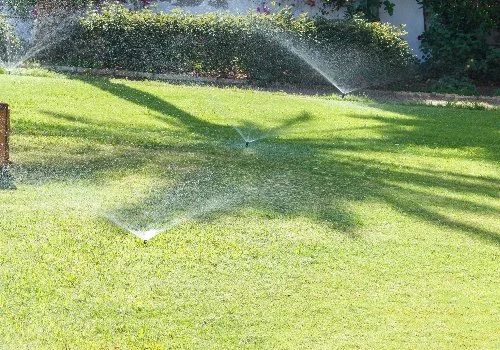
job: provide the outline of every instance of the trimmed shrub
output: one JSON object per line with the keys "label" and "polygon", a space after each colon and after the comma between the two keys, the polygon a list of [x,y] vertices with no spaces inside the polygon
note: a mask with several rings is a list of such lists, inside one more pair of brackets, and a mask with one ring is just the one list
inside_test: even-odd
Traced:
{"label": "trimmed shrub", "polygon": [[394,27],[378,23],[371,23],[358,19],[343,21],[321,21],[317,23],[305,15],[294,18],[289,10],[270,15],[251,14],[236,16],[228,14],[212,13],[197,15],[180,12],[165,14],[153,13],[147,10],[135,12],[115,4],[104,7],[100,12],[94,11],[81,20],[70,39],[41,54],[38,58],[44,63],[101,68],[113,68],[160,73],[169,72],[195,72],[199,74],[222,75],[245,75],[251,79],[268,82],[280,80],[293,81],[304,80],[304,75],[315,76],[310,67],[287,50],[275,37],[282,32],[320,46],[336,46],[356,44],[366,50],[373,49],[374,54],[384,55],[384,60],[399,66],[408,65],[412,58],[407,43],[399,37],[403,33]]}
{"label": "trimmed shrub", "polygon": [[14,29],[9,24],[6,18],[0,13],[0,62],[8,62],[17,51],[20,47],[20,41],[18,37],[14,33]]}
{"label": "trimmed shrub", "polygon": [[456,78],[447,76],[440,79],[434,84],[432,85],[430,89],[432,92],[465,95],[478,95],[479,93],[477,89],[473,83],[470,79],[464,77],[460,78]]}
{"label": "trimmed shrub", "polygon": [[396,67],[406,66],[415,62],[415,59],[411,53],[408,42],[400,38],[407,33],[400,27],[394,26],[388,23],[371,22],[358,18],[352,18],[354,19],[342,21],[326,20],[322,19],[317,22],[317,35],[320,41],[327,43],[328,45],[352,47],[358,47],[376,56],[381,57],[392,64]]}

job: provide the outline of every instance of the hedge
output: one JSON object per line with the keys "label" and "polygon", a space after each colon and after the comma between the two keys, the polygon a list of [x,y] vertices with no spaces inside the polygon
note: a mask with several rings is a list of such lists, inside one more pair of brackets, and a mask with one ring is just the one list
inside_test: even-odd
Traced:
{"label": "hedge", "polygon": [[10,26],[6,18],[0,13],[0,67],[2,64],[2,62],[5,63],[12,59],[12,58],[20,48],[20,41],[14,33],[14,27]]}
{"label": "hedge", "polygon": [[109,68],[161,73],[195,72],[201,75],[241,75],[257,81],[295,81],[317,77],[306,63],[292,54],[277,38],[281,36],[292,37],[294,41],[310,43],[316,48],[362,47],[364,51],[382,58],[375,61],[397,67],[407,66],[412,60],[408,44],[400,38],[402,31],[394,27],[357,19],[342,21],[314,21],[305,14],[294,19],[289,9],[273,15],[250,14],[237,16],[229,14],[211,13],[196,15],[180,12],[161,14],[148,11],[131,11],[117,4],[112,4],[98,11],[92,11],[77,23],[69,39],[38,55],[41,63],[99,68]]}

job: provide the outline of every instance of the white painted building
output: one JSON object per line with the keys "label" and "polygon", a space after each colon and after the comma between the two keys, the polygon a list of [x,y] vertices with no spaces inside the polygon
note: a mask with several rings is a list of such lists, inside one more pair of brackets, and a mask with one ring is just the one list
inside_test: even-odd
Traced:
{"label": "white painted building", "polygon": [[[345,8],[338,11],[330,11],[326,15],[323,10],[322,0],[287,0],[282,2],[278,0],[229,0],[225,1],[209,0],[155,0],[150,8],[154,11],[167,12],[177,9],[196,14],[210,12],[229,12],[234,14],[250,12],[275,12],[286,6],[291,6],[296,15],[307,12],[313,17],[323,16],[329,18],[341,19],[345,17]],[[390,23],[396,25],[404,25],[405,29],[408,33],[405,37],[416,56],[421,58],[420,44],[419,37],[424,31],[424,14],[423,10],[416,0],[390,0],[395,4],[393,16],[389,15],[383,8],[380,8],[379,15],[381,21]]]}
{"label": "white painted building", "polygon": [[416,56],[420,58],[422,57],[422,53],[420,49],[420,42],[419,38],[425,29],[425,21],[423,8],[418,4],[416,0],[390,0],[395,4],[393,16],[389,15],[386,11],[381,8],[379,14],[381,22],[388,22],[395,25],[405,25],[405,31],[409,33],[404,37]]}

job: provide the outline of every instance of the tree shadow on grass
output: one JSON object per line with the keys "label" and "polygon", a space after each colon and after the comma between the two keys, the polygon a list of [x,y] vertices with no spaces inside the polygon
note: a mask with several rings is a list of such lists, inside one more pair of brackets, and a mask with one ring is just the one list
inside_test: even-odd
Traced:
{"label": "tree shadow on grass", "polygon": [[[211,176],[208,183],[192,189],[183,185],[191,180],[192,174],[185,173],[179,180],[179,186],[190,193],[186,206],[175,209],[182,212],[192,212],[191,206],[205,207],[212,197],[231,202],[237,196],[237,206],[243,208],[247,207],[268,215],[282,217],[308,217],[352,236],[362,224],[361,220],[345,204],[374,200],[384,203],[398,211],[419,220],[454,230],[496,245],[500,245],[500,236],[497,232],[473,223],[447,215],[462,212],[472,215],[498,216],[498,211],[495,206],[467,199],[468,194],[495,199],[497,194],[497,182],[493,179],[472,182],[458,174],[449,172],[442,174],[422,169],[401,169],[397,166],[379,166],[355,158],[343,157],[336,160],[325,159],[317,153],[310,157],[296,148],[315,148],[310,142],[295,141],[288,146],[282,144],[290,142],[280,140],[280,150],[289,149],[288,155],[284,152],[273,153],[268,146],[264,152],[248,153],[244,150],[229,150],[213,158],[209,167],[215,176]],[[157,187],[154,195],[126,207],[125,213],[156,212],[160,206],[166,219],[177,201],[170,199],[171,186]],[[146,222],[151,228],[161,228],[163,224],[155,227],[156,220]],[[211,213],[201,211],[203,215]]]}
{"label": "tree shadow on grass", "polygon": [[[492,201],[497,200],[500,193],[500,179],[487,176],[477,176],[449,171],[441,171],[424,167],[409,167],[398,163],[397,168],[385,173],[384,177],[374,176],[381,189],[389,185],[388,189],[377,193],[382,200],[406,214],[480,238],[498,245],[500,241],[500,232],[489,230],[467,222],[452,218],[439,212],[434,208],[439,207],[440,211],[446,210],[450,213],[456,211],[460,211],[470,215],[481,214],[499,217],[500,213],[497,206],[480,204],[468,197],[479,196]],[[395,104],[376,105],[390,112],[406,115],[406,118],[397,118],[377,116],[356,116],[356,118],[383,123],[378,131],[384,138],[385,152],[391,152],[396,145],[402,152],[419,147],[425,147],[427,152],[436,156],[441,156],[445,162],[458,157],[459,150],[462,158],[469,161],[499,162],[500,158],[500,140],[498,136],[498,128],[500,120],[496,111],[479,111],[436,107],[413,107]],[[377,169],[367,170],[372,173]],[[437,194],[445,192],[449,195]]]}
{"label": "tree shadow on grass", "polygon": [[234,132],[231,126],[225,125],[214,124],[199,118],[177,107],[173,104],[148,92],[141,90],[107,79],[101,79],[90,78],[81,80],[110,94],[123,100],[152,110],[160,114],[159,120],[168,124],[180,126],[191,132],[208,139],[229,138]]}
{"label": "tree shadow on grass", "polygon": [[[491,218],[500,216],[500,212],[496,205],[479,203],[477,197],[483,198],[490,203],[498,199],[500,191],[500,179],[490,176],[476,176],[462,172],[446,171],[430,168],[425,163],[420,166],[410,166],[406,164],[383,163],[379,160],[372,161],[364,156],[356,157],[356,153],[374,152],[375,160],[380,154],[387,155],[393,153],[415,155],[423,157],[441,158],[443,162],[466,161],[494,163],[499,160],[500,150],[500,140],[498,136],[498,127],[500,120],[496,111],[459,110],[439,107],[418,107],[393,104],[381,104],[372,106],[404,116],[399,118],[382,115],[351,115],[354,119],[378,122],[375,131],[382,137],[378,139],[347,138],[337,137],[322,141],[311,139],[296,140],[311,146],[317,153],[334,154],[341,151],[343,157],[336,163],[342,163],[356,174],[363,174],[370,185],[365,188],[366,195],[379,199],[405,214],[434,224],[463,232],[471,236],[480,238],[496,245],[500,244],[500,233],[463,219],[453,213],[463,213],[470,218],[476,216],[487,215]],[[473,171],[478,171],[481,163],[474,163],[478,169]]]}
{"label": "tree shadow on grass", "polygon": [[[465,131],[470,125],[465,118],[442,117],[443,110],[408,108],[390,105],[376,106],[407,115],[404,119],[366,115],[354,116],[359,119],[374,120],[382,124],[375,129],[371,126],[365,127],[382,135],[383,139],[361,138],[346,138],[335,133],[324,139],[271,139],[247,149],[208,142],[236,136],[232,127],[209,122],[184,111],[166,100],[144,91],[104,79],[90,79],[84,81],[123,100],[159,112],[158,120],[200,137],[207,142],[174,142],[161,130],[125,126],[111,122],[96,122],[89,118],[45,111],[46,115],[64,121],[65,125],[39,124],[34,131],[28,123],[16,122],[16,133],[39,136],[56,136],[73,138],[100,146],[113,146],[114,152],[95,152],[92,148],[71,154],[70,150],[56,163],[32,162],[32,169],[40,174],[55,172],[61,176],[47,179],[81,178],[83,169],[87,171],[83,177],[99,180],[102,173],[138,170],[155,162],[159,168],[182,162],[190,163],[185,169],[179,168],[175,182],[179,188],[207,171],[217,175],[199,188],[192,189],[193,198],[208,198],[206,193],[218,196],[234,188],[245,200],[239,204],[270,215],[308,217],[347,233],[353,233],[362,223],[346,204],[374,200],[388,204],[396,210],[423,221],[462,232],[498,246],[500,239],[498,233],[464,220],[453,219],[441,212],[463,211],[469,214],[494,216],[497,208],[466,198],[470,195],[493,199],[498,195],[498,179],[430,169],[424,165],[420,168],[403,164],[391,164],[345,154],[345,150],[389,154],[396,152],[409,145],[426,146],[433,140],[431,147],[438,149],[461,147],[481,147],[483,160],[493,160],[495,148],[494,132],[487,130],[491,122],[482,119],[473,137],[465,136],[465,141],[456,141],[459,133],[452,131],[451,136],[439,138],[451,128]],[[132,212],[148,206],[167,205],[173,186],[158,184],[154,195],[126,205],[125,212]],[[299,123],[315,117],[305,112],[288,118],[291,123]],[[429,193],[428,189],[436,189],[435,193]]]}
{"label": "tree shadow on grass", "polygon": [[[476,110],[426,106],[410,106],[398,104],[381,104],[372,106],[393,113],[408,116],[404,118],[398,118],[379,115],[363,115],[351,116],[354,118],[383,123],[379,130],[391,144],[423,146],[433,149],[476,149],[481,150],[482,154],[478,156],[487,160],[500,161],[500,140],[498,133],[500,122],[498,110]],[[477,158],[477,154],[471,156]]]}
{"label": "tree shadow on grass", "polygon": [[[179,126],[185,129],[189,132],[203,137],[207,140],[226,139],[234,138],[235,134],[234,126],[249,130],[258,138],[262,138],[276,135],[292,127],[305,122],[311,119],[311,115],[304,111],[296,116],[286,120],[281,124],[271,128],[264,128],[250,121],[246,121],[243,125],[223,125],[210,122],[197,117],[181,109],[164,99],[160,98],[153,94],[121,83],[114,82],[109,79],[100,79],[90,78],[82,80],[85,82],[126,101],[142,107],[146,107],[160,114],[152,116],[161,122],[171,125]],[[209,101],[207,101],[207,105],[211,105]]]}
{"label": "tree shadow on grass", "polygon": [[500,233],[449,217],[443,213],[465,212],[470,215],[477,214],[481,215],[498,216],[499,212],[495,206],[477,203],[466,197],[470,195],[479,195],[493,200],[498,197],[499,183],[496,179],[484,179],[480,182],[471,182],[460,174],[448,172],[443,175],[431,170],[415,169],[411,170],[403,168],[399,170],[395,167],[389,168],[376,167],[360,164],[358,160],[354,160],[351,164],[358,168],[358,172],[363,172],[369,179],[371,191],[367,195],[377,198],[388,204],[397,210],[411,216],[434,224],[463,232],[473,237],[482,239],[496,245],[500,245]]}
{"label": "tree shadow on grass", "polygon": [[3,168],[5,169],[0,169],[0,190],[15,190],[16,188],[13,177],[9,171],[10,170]]}

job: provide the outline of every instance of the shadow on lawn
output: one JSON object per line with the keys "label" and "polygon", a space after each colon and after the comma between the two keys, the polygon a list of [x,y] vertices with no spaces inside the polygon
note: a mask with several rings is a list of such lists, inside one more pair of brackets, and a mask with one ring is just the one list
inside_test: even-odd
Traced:
{"label": "shadow on lawn", "polygon": [[408,116],[407,118],[394,118],[370,115],[366,116],[360,115],[351,117],[371,121],[377,121],[384,124],[379,130],[390,143],[402,145],[424,146],[434,149],[467,149],[480,151],[482,154],[470,154],[474,159],[481,158],[500,162],[500,140],[498,136],[498,130],[500,123],[497,110],[482,111],[441,107],[423,106],[407,106],[399,104],[378,104],[373,107],[382,108],[388,111]]}
{"label": "shadow on lawn", "polygon": [[10,172],[6,169],[0,169],[0,190],[15,190],[16,188],[15,183],[14,185],[14,180]]}
{"label": "shadow on lawn", "polygon": [[[160,168],[189,159],[189,171],[179,170],[178,184],[189,182],[193,173],[209,172],[217,175],[207,183],[207,192],[219,195],[222,189],[234,188],[243,193],[244,200],[241,205],[279,215],[310,217],[347,233],[353,233],[362,222],[347,208],[346,203],[374,200],[383,202],[397,210],[420,220],[459,231],[497,245],[500,241],[499,234],[463,219],[459,220],[443,213],[461,211],[471,215],[498,215],[495,207],[465,199],[469,195],[497,199],[500,184],[497,179],[431,169],[425,166],[417,167],[387,163],[346,154],[347,151],[386,153],[412,151],[412,146],[427,146],[431,150],[462,148],[471,148],[479,159],[492,160],[498,155],[498,143],[493,127],[496,119],[480,113],[472,131],[470,119],[453,114],[448,117],[444,108],[411,108],[389,104],[376,107],[407,115],[407,119],[387,118],[361,115],[356,118],[377,120],[380,124],[375,130],[384,137],[374,139],[348,138],[332,135],[327,139],[273,139],[247,150],[214,143],[173,143],[169,141],[169,131],[154,129],[136,129],[107,122],[98,123],[84,117],[45,112],[49,116],[71,123],[62,126],[49,123],[39,125],[36,131],[41,136],[63,136],[95,141],[96,145],[119,145],[119,151],[95,153],[93,149],[84,150],[74,155],[68,153],[56,163],[34,163],[26,165],[48,180],[68,178],[89,178],[99,180],[99,173],[120,170],[135,170],[155,162]],[[167,101],[145,91],[104,79],[89,79],[84,81],[125,101],[151,109],[161,114],[158,119],[167,126],[173,125],[184,128],[187,134],[194,134],[206,141],[236,138],[232,127],[208,122],[186,112]],[[289,123],[296,124],[315,117],[306,112],[290,117]],[[16,133],[34,135],[30,125],[17,122]],[[164,203],[164,198],[147,198],[135,204],[138,208],[157,202]],[[60,174],[56,178],[49,174]],[[171,190],[165,187],[165,194]]]}

